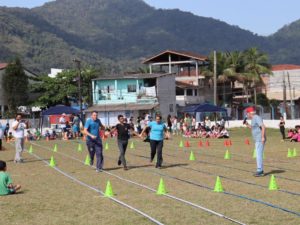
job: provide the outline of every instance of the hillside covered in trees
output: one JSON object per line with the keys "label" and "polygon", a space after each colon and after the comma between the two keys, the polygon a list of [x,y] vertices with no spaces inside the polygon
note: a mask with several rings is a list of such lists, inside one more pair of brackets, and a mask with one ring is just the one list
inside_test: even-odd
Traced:
{"label": "hillside covered in trees", "polygon": [[88,64],[98,67],[105,68],[109,72],[132,70],[140,66],[139,62],[146,57],[166,49],[188,50],[208,55],[212,50],[225,51],[243,50],[252,47],[257,47],[269,54],[271,63],[300,63],[300,57],[300,21],[295,22],[281,29],[273,35],[268,37],[259,36],[235,26],[228,25],[224,22],[210,18],[197,16],[190,13],[177,10],[165,10],[155,9],[141,0],[57,0],[32,9],[0,7],[0,61],[8,61],[18,55],[26,67],[36,72],[48,72],[50,67],[67,68],[73,67],[72,59],[77,58]]}

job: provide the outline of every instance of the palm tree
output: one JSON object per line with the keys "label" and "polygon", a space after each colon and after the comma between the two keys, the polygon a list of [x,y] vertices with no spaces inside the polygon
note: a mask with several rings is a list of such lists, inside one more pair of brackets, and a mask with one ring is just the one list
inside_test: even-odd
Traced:
{"label": "palm tree", "polygon": [[224,76],[226,76],[229,81],[230,79],[231,85],[231,96],[232,94],[232,90],[234,86],[235,81],[239,81],[243,84],[243,80],[241,79],[243,76],[243,67],[242,63],[243,55],[240,51],[234,51],[232,52],[227,52],[226,55],[226,67],[223,72]]}
{"label": "palm tree", "polygon": [[249,49],[244,51],[243,54],[243,63],[244,71],[243,75],[246,82],[246,87],[247,89],[253,87],[254,89],[255,105],[256,103],[256,88],[258,84],[263,85],[265,85],[264,84],[261,77],[262,74],[271,74],[271,69],[270,71],[271,66],[268,61],[268,56],[265,54],[261,52],[256,48],[251,48]]}
{"label": "palm tree", "polygon": [[[225,102],[225,84],[228,80],[226,76],[223,73],[223,72],[226,67],[226,54],[222,52],[217,52],[216,56],[217,66],[217,82],[222,83],[223,85],[223,102]],[[202,74],[206,77],[210,78],[210,83],[214,82],[213,81],[214,70],[214,66],[213,63],[210,63],[207,67],[207,68],[202,71]],[[209,56],[209,61],[212,62],[214,61],[214,55],[212,52]]]}

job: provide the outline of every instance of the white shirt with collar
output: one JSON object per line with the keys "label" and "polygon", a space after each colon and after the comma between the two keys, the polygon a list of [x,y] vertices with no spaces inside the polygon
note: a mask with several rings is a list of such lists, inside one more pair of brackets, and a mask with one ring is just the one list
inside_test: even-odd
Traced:
{"label": "white shirt with collar", "polygon": [[13,131],[13,136],[16,138],[24,138],[24,131],[26,128],[26,124],[22,122],[19,123],[16,119],[12,124],[12,127],[15,127],[18,123],[18,126],[16,130],[14,128]]}

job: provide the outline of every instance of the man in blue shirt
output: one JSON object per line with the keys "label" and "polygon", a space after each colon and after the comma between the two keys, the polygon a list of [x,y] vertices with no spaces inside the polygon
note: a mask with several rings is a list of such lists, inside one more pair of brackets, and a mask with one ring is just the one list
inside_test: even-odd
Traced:
{"label": "man in blue shirt", "polygon": [[256,159],[257,163],[257,171],[254,175],[255,177],[259,177],[264,176],[263,165],[263,160],[264,148],[266,140],[266,134],[265,129],[266,131],[262,118],[257,115],[256,114],[256,110],[252,107],[248,107],[246,110],[247,114],[247,118],[251,119],[251,124],[250,126],[247,122],[243,123],[252,130],[252,133],[253,139],[255,143]]}
{"label": "man in blue shirt", "polygon": [[84,133],[87,137],[86,142],[88,149],[91,161],[91,165],[93,165],[94,157],[96,153],[97,162],[96,165],[96,170],[97,172],[101,172],[103,168],[103,148],[102,141],[100,135],[100,130],[105,128],[98,117],[98,113],[96,112],[92,112],[91,118],[87,119],[87,120],[84,127]]}
{"label": "man in blue shirt", "polygon": [[150,122],[143,130],[140,135],[141,138],[143,134],[147,128],[148,126],[151,130],[150,131],[150,138],[151,156],[150,161],[152,162],[155,156],[155,155],[157,151],[157,157],[156,168],[157,168],[161,169],[163,160],[162,155],[163,144],[164,136],[165,132],[167,138],[169,137],[169,133],[167,132],[167,128],[165,124],[161,122],[162,117],[160,115],[156,115],[155,120],[157,121]]}

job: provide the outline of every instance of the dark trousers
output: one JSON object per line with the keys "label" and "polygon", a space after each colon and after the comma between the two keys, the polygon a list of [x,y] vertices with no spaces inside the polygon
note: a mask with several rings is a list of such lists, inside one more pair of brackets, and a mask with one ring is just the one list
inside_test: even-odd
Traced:
{"label": "dark trousers", "polygon": [[280,131],[282,136],[282,140],[283,139],[287,138],[285,136],[285,127],[280,126]]}
{"label": "dark trousers", "polygon": [[0,139],[0,150],[2,150],[2,139]]}
{"label": "dark trousers", "polygon": [[119,140],[118,138],[118,146],[120,153],[119,159],[122,163],[125,168],[126,166],[126,162],[125,155],[128,143],[128,140]]}
{"label": "dark trousers", "polygon": [[140,124],[138,127],[137,125],[137,132],[140,134],[142,131]]}
{"label": "dark trousers", "polygon": [[103,150],[102,141],[98,139],[99,140],[95,139],[97,140],[87,140],[87,142],[86,142],[90,157],[91,161],[91,165],[92,163],[93,165],[94,159],[95,154],[97,159],[96,168],[98,169],[102,169],[103,167],[103,160],[104,162],[103,155]]}
{"label": "dark trousers", "polygon": [[151,162],[154,158],[157,151],[157,159],[156,166],[159,166],[159,168],[162,164],[163,159],[162,156],[163,140],[159,141],[154,140],[150,140],[151,154]]}

